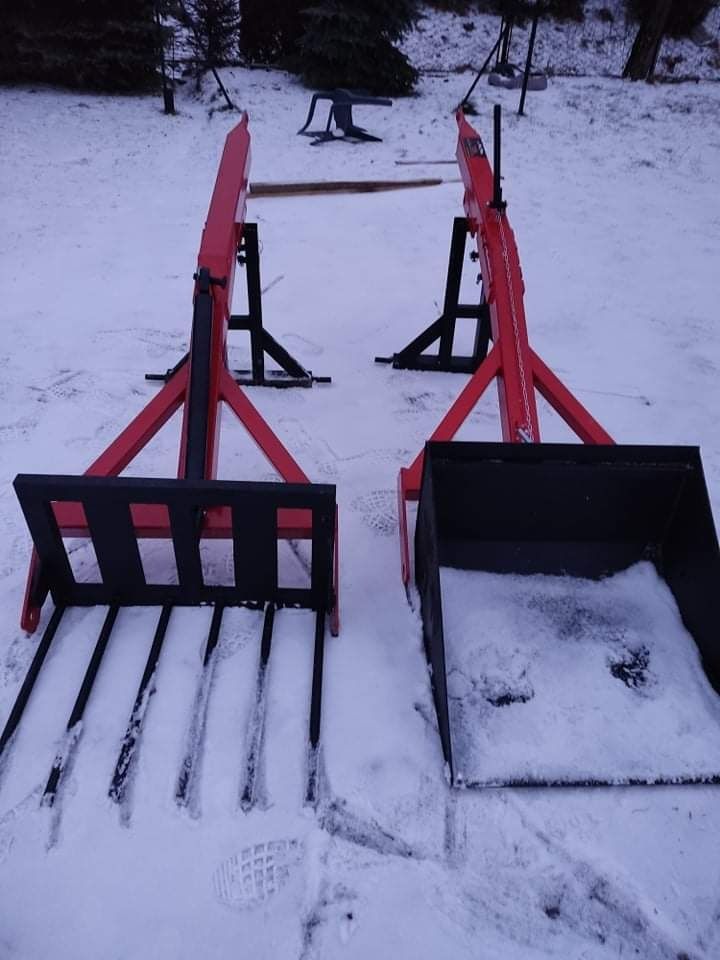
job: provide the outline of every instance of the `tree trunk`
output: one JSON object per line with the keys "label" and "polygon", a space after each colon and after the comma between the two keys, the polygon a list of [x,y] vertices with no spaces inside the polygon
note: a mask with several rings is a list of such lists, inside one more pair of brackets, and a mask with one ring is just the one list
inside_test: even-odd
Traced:
{"label": "tree trunk", "polygon": [[649,11],[641,20],[633,46],[622,74],[624,78],[628,77],[633,80],[651,79],[664,32],[674,0],[658,0],[651,6]]}

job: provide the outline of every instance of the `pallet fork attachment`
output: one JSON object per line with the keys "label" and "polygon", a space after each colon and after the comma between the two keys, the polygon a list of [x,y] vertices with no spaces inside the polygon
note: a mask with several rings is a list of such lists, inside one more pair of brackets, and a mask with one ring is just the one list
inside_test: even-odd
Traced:
{"label": "pallet fork attachment", "polygon": [[[143,695],[154,672],[173,608],[212,603],[215,612],[206,650],[206,667],[218,638],[224,608],[232,606],[273,609],[291,605],[316,612],[314,679],[322,676],[323,635],[327,616],[334,634],[339,631],[337,517],[334,486],[312,483],[242,390],[227,365],[227,334],[232,325],[231,303],[238,250],[243,250],[250,147],[247,114],[227,136],[201,241],[195,282],[190,350],[158,393],[81,476],[18,475],[14,485],[34,543],[21,624],[28,633],[36,630],[48,593],[56,606],[0,738],[0,768],[64,612],[69,606],[108,605],[108,614],[68,724],[65,744],[69,750],[120,608],[132,605],[160,606],[160,619],[109,794],[119,802],[146,701]],[[216,480],[221,407],[229,406],[280,476],[282,482],[264,483]],[[182,424],[177,479],[131,478],[118,476],[168,420],[182,407]],[[310,543],[309,583],[291,589],[278,581],[278,541],[304,540]],[[138,540],[163,537],[172,543],[176,576],[163,583],[147,582]],[[201,543],[215,539],[230,540],[233,546],[232,583],[208,583],[201,560]],[[99,570],[99,582],[79,582],[73,573],[64,540],[78,537],[92,541]],[[319,742],[321,685],[314,681],[309,726],[310,749],[315,753]],[[52,802],[68,757],[60,750],[45,792],[46,802]]]}
{"label": "pallet fork attachment", "polygon": [[[407,503],[419,500],[415,527],[414,573],[421,604],[424,639],[443,754],[451,784],[459,784],[448,682],[440,567],[501,573],[563,575],[595,579],[618,572],[641,560],[651,560],[672,591],[684,623],[698,646],[705,674],[720,693],[720,653],[715,596],[720,579],[720,554],[699,452],[695,447],[615,446],[611,438],[529,345],[523,301],[524,288],[517,248],[500,187],[500,107],[495,107],[495,162],[492,170],[481,138],[459,109],[457,156],[465,188],[464,199],[467,228],[476,241],[483,284],[482,303],[488,305],[491,345],[457,398],[413,463],[398,474],[398,496],[402,578],[407,590],[412,574]],[[450,442],[493,380],[497,383],[503,443]],[[535,391],[550,404],[584,444],[541,444]],[[511,786],[614,785],[607,777],[584,777],[581,782],[540,777],[508,779],[475,785]],[[417,369],[448,369],[450,340],[434,362],[397,364]],[[640,779],[641,783],[720,782],[718,772],[700,777]],[[394,356],[407,362],[411,350]]]}

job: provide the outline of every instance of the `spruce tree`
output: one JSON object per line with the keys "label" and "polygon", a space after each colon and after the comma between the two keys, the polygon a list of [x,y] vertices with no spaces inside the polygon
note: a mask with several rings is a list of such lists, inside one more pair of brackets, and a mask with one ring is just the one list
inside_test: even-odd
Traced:
{"label": "spruce tree", "polygon": [[91,0],[62,0],[5,0],[3,28],[0,32],[0,82],[42,82],[76,88],[122,92],[146,91],[158,87],[159,50],[153,0]]}
{"label": "spruce tree", "polygon": [[309,0],[240,0],[240,52],[247,60],[262,63],[277,63],[289,56],[296,54],[299,39],[303,31],[304,20],[300,12],[309,5]]}
{"label": "spruce tree", "polygon": [[411,92],[418,73],[394,44],[410,27],[416,16],[416,0],[324,0],[304,11],[306,26],[299,43],[299,52],[293,64],[308,86],[319,88],[341,87],[364,90],[372,94],[403,94]]}
{"label": "spruce tree", "polygon": [[237,58],[239,24],[240,20],[237,0],[190,0],[187,6],[192,22],[191,45],[195,56],[202,66],[215,67]]}

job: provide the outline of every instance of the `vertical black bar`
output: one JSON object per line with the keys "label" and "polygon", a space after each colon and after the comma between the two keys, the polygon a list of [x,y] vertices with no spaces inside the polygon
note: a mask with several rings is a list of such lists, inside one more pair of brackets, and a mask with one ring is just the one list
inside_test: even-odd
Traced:
{"label": "vertical black bar", "polygon": [[513,26],[513,18],[509,16],[502,18],[501,29],[501,34],[502,40],[500,53],[496,66],[502,64],[507,64],[509,59],[510,46]]}
{"label": "vertical black bar", "polygon": [[536,13],[533,17],[527,55],[523,79],[522,89],[518,111],[519,116],[524,115],[524,107],[527,90],[532,64],[532,60],[535,41],[539,15]]}
{"label": "vertical black bar", "polygon": [[305,797],[305,804],[316,808],[319,798],[319,785],[320,765],[319,746],[321,727],[322,688],[324,659],[325,607],[317,609],[316,615],[313,671],[309,731],[310,747],[308,753],[308,770]]}
{"label": "vertical black bar", "polygon": [[65,610],[65,606],[58,606],[54,610],[49,622],[46,626],[39,644],[6,723],[0,736],[0,758],[13,735],[19,723],[32,691],[38,675]]}
{"label": "vertical black bar", "polygon": [[214,609],[203,661],[203,668],[207,667],[218,642],[220,629],[225,606],[221,604],[216,604]]}
{"label": "vertical black bar", "polygon": [[[69,734],[82,718],[87,703],[119,610],[118,604],[114,604],[109,607],[94,650],[83,679],[82,684],[66,727],[66,734]],[[73,744],[65,742],[56,757],[44,791],[43,802],[48,805],[53,805],[60,779],[68,761]]]}
{"label": "vertical black bar", "polygon": [[257,779],[259,756],[263,741],[265,720],[265,686],[273,632],[275,611],[275,603],[268,603],[265,610],[261,647],[256,686],[255,704],[251,721],[251,727],[252,739],[249,746],[246,762],[246,774],[240,797],[240,806],[246,812],[252,808],[255,802],[255,790]]}
{"label": "vertical black bar", "polygon": [[277,508],[274,502],[256,503],[254,510],[250,503],[232,505],[233,549],[235,587],[243,599],[268,599],[275,595],[278,583]]}
{"label": "vertical black bar", "polygon": [[501,211],[506,207],[502,197],[501,174],[501,117],[502,109],[500,104],[495,104],[493,111],[493,127],[494,131],[493,154],[493,200],[491,206],[495,209]]}
{"label": "vertical black bar", "polygon": [[249,326],[251,349],[252,378],[260,384],[265,378],[264,360],[264,352],[262,336],[262,301],[257,223],[246,223],[243,228],[243,235],[245,250]]}
{"label": "vertical black bar", "polygon": [[275,607],[274,603],[268,603],[265,612],[261,645],[260,661],[263,668],[266,667],[270,656],[272,636],[274,623]]}
{"label": "vertical black bar", "polygon": [[118,600],[122,600],[125,590],[137,591],[146,585],[136,536],[128,502],[103,498],[94,499],[89,493],[83,504],[98,563],[104,584]]}
{"label": "vertical black bar", "polygon": [[181,501],[170,503],[168,507],[179,583],[187,599],[195,596],[199,601],[203,586],[203,577],[199,546],[197,511]]}
{"label": "vertical black bar", "polygon": [[136,745],[147,708],[147,704],[155,689],[154,683],[146,698],[146,691],[154,675],[172,611],[172,605],[168,604],[162,608],[151,648],[137,693],[108,793],[111,799],[117,803],[122,803],[125,797],[127,778],[135,752]]}
{"label": "vertical black bar", "polygon": [[185,479],[194,480],[204,479],[207,448],[207,434],[210,394],[210,371],[212,340],[213,300],[210,290],[210,274],[206,268],[201,268],[198,275],[198,291],[195,296],[191,337],[188,408],[185,443]]}
{"label": "vertical black bar", "polygon": [[467,231],[467,220],[462,217],[455,217],[453,225],[443,310],[443,324],[440,338],[439,355],[441,364],[446,366],[450,364],[452,354],[455,331],[455,324],[459,302],[463,263]]}
{"label": "vertical black bar", "polygon": [[335,520],[335,505],[333,500],[319,508],[315,508],[312,512],[311,571],[311,589],[313,606],[317,609],[325,608],[328,603],[332,578],[332,572]]}
{"label": "vertical black bar", "polygon": [[183,759],[175,791],[175,799],[179,806],[187,806],[190,799],[190,791],[200,757],[209,689],[206,683],[207,672],[212,660],[213,653],[217,645],[224,609],[224,605],[216,604],[214,609],[205,649],[201,674],[196,692],[185,755]]}
{"label": "vertical black bar", "polygon": [[311,748],[316,749],[319,744],[321,725],[322,688],[323,676],[325,627],[325,607],[320,607],[316,613],[314,655],[310,714],[309,735]]}
{"label": "vertical black bar", "polygon": [[415,580],[420,595],[424,646],[429,667],[433,697],[444,758],[450,772],[450,784],[454,783],[454,772],[446,666],[440,574],[438,516],[435,489],[435,474],[430,446],[426,444],[422,479],[416,523],[415,542]]}

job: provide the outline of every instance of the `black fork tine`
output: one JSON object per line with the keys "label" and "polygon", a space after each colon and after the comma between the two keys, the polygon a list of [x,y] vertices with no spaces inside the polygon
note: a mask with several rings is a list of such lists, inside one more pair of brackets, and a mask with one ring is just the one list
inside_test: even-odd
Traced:
{"label": "black fork tine", "polygon": [[206,644],[201,674],[197,685],[186,749],[175,789],[175,800],[179,806],[187,806],[190,800],[191,787],[196,773],[196,766],[201,754],[201,744],[204,728],[212,666],[213,654],[217,646],[224,609],[224,605],[218,604],[214,608],[212,620]]}
{"label": "black fork tine", "polygon": [[66,727],[66,736],[57,754],[43,794],[43,804],[49,806],[53,805],[61,778],[77,742],[74,732],[77,725],[81,720],[111,634],[119,609],[116,603],[109,607],[72,711]]}
{"label": "black fork tine", "polygon": [[165,637],[173,607],[172,604],[166,604],[162,609],[155,632],[153,641],[128,723],[108,793],[111,799],[120,805],[125,800],[128,776],[136,755],[137,743],[150,699],[155,691],[155,672]]}
{"label": "black fork tine", "polygon": [[262,747],[265,721],[265,688],[268,662],[270,655],[275,612],[275,604],[271,602],[266,605],[256,685],[255,705],[250,723],[250,741],[247,754],[245,780],[241,791],[240,804],[242,809],[247,812],[252,808],[255,802],[255,792],[260,751]]}
{"label": "black fork tine", "polygon": [[309,731],[308,772],[305,800],[306,805],[315,807],[318,801],[319,773],[318,765],[321,722],[322,689],[323,677],[325,634],[325,610],[321,608],[316,611],[313,671]]}
{"label": "black fork tine", "polygon": [[19,724],[48,651],[57,630],[66,607],[62,605],[55,608],[51,617],[43,633],[42,637],[2,732],[0,736],[0,761]]}

